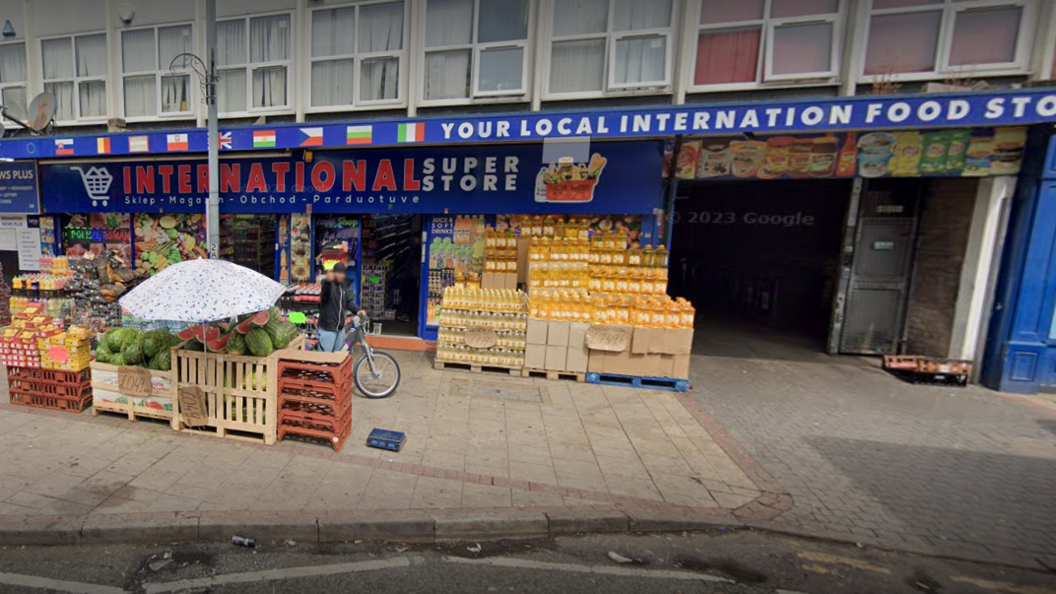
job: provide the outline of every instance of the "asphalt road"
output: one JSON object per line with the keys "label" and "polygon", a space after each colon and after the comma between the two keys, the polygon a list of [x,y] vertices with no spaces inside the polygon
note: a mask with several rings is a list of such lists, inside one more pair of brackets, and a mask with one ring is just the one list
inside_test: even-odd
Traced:
{"label": "asphalt road", "polygon": [[[1056,575],[1039,567],[1037,571],[948,561],[747,532],[674,535],[600,535],[547,540],[413,545],[367,542],[330,545],[291,543],[259,543],[255,550],[226,544],[133,546],[25,547],[0,549],[0,592],[7,594],[71,593],[80,594],[164,594],[168,593],[223,594],[296,592],[300,594],[371,593],[448,593],[559,592],[566,594],[606,592],[634,593],[817,594],[832,592],[891,594],[904,592],[1056,594]],[[610,558],[610,551],[632,561],[620,563]]]}

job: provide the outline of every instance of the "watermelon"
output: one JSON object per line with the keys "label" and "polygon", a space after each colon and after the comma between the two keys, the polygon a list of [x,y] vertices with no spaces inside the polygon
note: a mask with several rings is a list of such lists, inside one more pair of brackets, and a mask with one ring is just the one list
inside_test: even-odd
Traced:
{"label": "watermelon", "polygon": [[254,314],[237,325],[235,329],[242,334],[248,334],[251,329],[256,328],[262,328],[267,324],[271,317],[268,311],[264,310]]}
{"label": "watermelon", "polygon": [[170,347],[172,340],[172,334],[166,329],[157,329],[145,333],[143,339],[143,349],[145,358],[153,358],[159,351]]}
{"label": "watermelon", "polygon": [[196,339],[192,339],[188,340],[184,346],[184,350],[191,351],[204,351],[204,346],[201,342]]}
{"label": "watermelon", "polygon": [[122,328],[113,328],[107,332],[105,336],[108,348],[113,352],[116,353],[122,350],[125,342],[130,333],[130,329]]}
{"label": "watermelon", "polygon": [[109,363],[113,365],[120,366],[126,365],[126,362],[121,352],[116,352],[110,359]]}
{"label": "watermelon", "polygon": [[268,321],[270,322],[263,328],[268,334],[275,349],[282,349],[286,348],[297,334],[298,330],[295,325],[288,322]]}
{"label": "watermelon", "polygon": [[254,356],[263,357],[270,355],[273,352],[274,348],[268,333],[262,328],[251,328],[244,338],[248,349]]}
{"label": "watermelon", "polygon": [[98,362],[105,363],[109,362],[113,354],[107,345],[105,340],[99,342],[100,343],[96,350],[96,359]]}
{"label": "watermelon", "polygon": [[143,340],[143,332],[135,331],[130,338],[126,338],[124,345],[121,351],[126,365],[137,365],[144,361]]}
{"label": "watermelon", "polygon": [[222,334],[219,328],[212,326],[197,325],[186,328],[176,335],[182,340],[190,340],[194,339],[203,344],[219,338]]}
{"label": "watermelon", "polygon": [[277,320],[275,321],[281,320],[281,311],[278,307],[273,305],[274,306],[269,307],[267,311],[269,315],[269,320]]}
{"label": "watermelon", "polygon": [[231,335],[225,335],[209,341],[206,345],[209,352],[221,352],[225,351]]}
{"label": "watermelon", "polygon": [[171,370],[171,351],[166,349],[159,352],[151,359],[151,367],[158,370],[165,371]]}
{"label": "watermelon", "polygon": [[244,335],[237,332],[233,332],[228,335],[228,340],[225,352],[234,355],[246,355],[247,349]]}

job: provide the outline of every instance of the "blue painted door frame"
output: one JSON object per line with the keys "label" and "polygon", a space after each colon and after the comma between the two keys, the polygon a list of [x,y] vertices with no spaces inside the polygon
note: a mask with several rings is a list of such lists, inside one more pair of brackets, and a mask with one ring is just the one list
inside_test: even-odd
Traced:
{"label": "blue painted door frame", "polygon": [[1056,330],[1053,325],[1056,302],[1056,136],[1047,128],[1032,131],[1024,170],[1019,180],[1009,222],[1008,238],[986,346],[982,382],[989,387],[1007,392],[1033,393],[1046,386],[1056,387]]}

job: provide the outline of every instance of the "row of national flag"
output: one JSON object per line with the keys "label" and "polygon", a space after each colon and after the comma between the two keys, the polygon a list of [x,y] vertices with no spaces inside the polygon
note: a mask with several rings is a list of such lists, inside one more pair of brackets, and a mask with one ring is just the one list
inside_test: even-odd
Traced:
{"label": "row of national flag", "polygon": [[[84,144],[77,148],[73,138],[55,139],[55,155],[64,156],[98,154],[111,154],[114,141],[124,140],[118,137],[99,137],[95,139],[95,152],[84,150]],[[346,127],[344,142],[347,145],[369,145],[374,143],[374,125],[352,125]],[[397,125],[397,143],[414,143],[424,141],[424,123],[410,123]],[[299,147],[324,147],[324,127],[299,127]],[[252,130],[252,148],[277,148],[277,130]],[[164,147],[166,152],[178,152],[190,150],[190,139],[187,133],[165,134],[165,143]],[[128,153],[145,153],[151,151],[151,136],[147,135],[127,136]],[[219,149],[229,150],[235,147],[231,131],[218,133]],[[330,146],[337,144],[332,139]]]}

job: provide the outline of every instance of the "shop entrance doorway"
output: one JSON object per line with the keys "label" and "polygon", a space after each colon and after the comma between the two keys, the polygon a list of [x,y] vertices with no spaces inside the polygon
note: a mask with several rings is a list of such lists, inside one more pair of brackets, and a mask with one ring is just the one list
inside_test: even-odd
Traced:
{"label": "shop entrance doorway", "polygon": [[359,301],[360,305],[376,323],[380,321],[383,335],[404,336],[419,336],[419,302],[422,261],[421,257],[422,215],[363,215],[360,286]]}
{"label": "shop entrance doorway", "polygon": [[848,180],[793,180],[789,181],[680,181],[671,248],[670,293],[690,297],[698,312],[695,352],[719,356],[774,358],[801,358],[808,353],[823,354],[831,322],[833,299],[838,285],[841,245],[845,218],[853,183]]}

